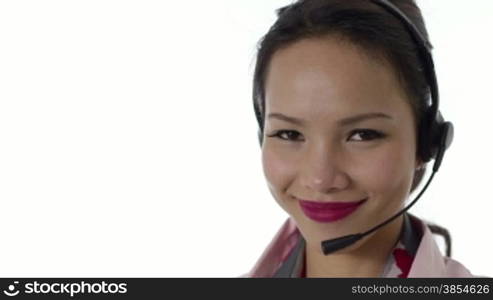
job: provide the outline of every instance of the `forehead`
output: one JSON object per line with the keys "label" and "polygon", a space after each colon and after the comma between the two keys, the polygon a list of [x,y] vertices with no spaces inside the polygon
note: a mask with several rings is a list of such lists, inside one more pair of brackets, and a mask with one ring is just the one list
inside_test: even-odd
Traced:
{"label": "forehead", "polygon": [[392,67],[386,61],[364,53],[361,48],[340,39],[323,37],[304,39],[279,50],[272,57],[267,74],[265,94],[266,100],[266,112],[273,111],[295,112],[299,114],[334,114],[345,115],[372,110],[401,111],[410,109],[406,96]]}

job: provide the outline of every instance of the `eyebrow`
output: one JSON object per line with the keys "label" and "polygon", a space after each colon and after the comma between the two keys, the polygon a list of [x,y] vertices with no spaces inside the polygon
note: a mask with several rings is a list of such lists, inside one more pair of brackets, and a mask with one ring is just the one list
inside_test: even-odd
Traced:
{"label": "eyebrow", "polygon": [[[386,114],[379,112],[374,112],[372,113],[366,113],[360,114],[339,120],[337,122],[339,125],[344,126],[351,124],[360,122],[369,119],[377,118],[381,118],[389,120],[393,119],[392,117]],[[302,126],[306,123],[304,120],[289,116],[285,115],[281,113],[271,113],[268,115],[268,119],[273,118],[281,120],[298,125]]]}

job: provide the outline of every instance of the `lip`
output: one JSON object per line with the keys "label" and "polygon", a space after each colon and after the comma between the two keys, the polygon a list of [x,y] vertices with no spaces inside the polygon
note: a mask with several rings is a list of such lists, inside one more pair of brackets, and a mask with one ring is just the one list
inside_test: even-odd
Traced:
{"label": "lip", "polygon": [[309,218],[317,222],[321,222],[325,223],[338,221],[348,216],[358,209],[360,206],[368,200],[368,198],[359,201],[349,202],[321,202],[298,199],[300,207],[305,215]]}

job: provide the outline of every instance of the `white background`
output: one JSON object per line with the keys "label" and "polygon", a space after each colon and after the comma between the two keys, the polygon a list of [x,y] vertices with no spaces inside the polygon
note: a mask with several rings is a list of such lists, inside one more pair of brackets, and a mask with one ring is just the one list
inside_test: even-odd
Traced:
{"label": "white background", "polygon": [[[256,122],[251,99],[251,84],[256,43],[275,19],[274,9],[291,2],[282,0],[140,1],[23,1],[0,1],[0,237],[0,276],[101,276],[226,277],[239,276],[250,269],[287,216],[268,192],[261,166]],[[441,112],[456,125],[455,140],[431,186],[411,212],[450,229],[453,240],[453,256],[476,274],[493,276],[492,207],[492,100],[491,79],[493,44],[491,39],[493,2],[489,0],[420,0],[433,44],[441,93]]]}

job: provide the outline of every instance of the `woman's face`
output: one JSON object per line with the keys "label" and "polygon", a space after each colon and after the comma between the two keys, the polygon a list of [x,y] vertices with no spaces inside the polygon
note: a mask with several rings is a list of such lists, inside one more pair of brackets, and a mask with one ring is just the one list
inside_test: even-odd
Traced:
{"label": "woman's face", "polygon": [[[281,207],[294,219],[307,242],[313,244],[329,239],[364,231],[387,219],[401,208],[410,191],[415,169],[417,165],[416,152],[415,122],[411,107],[390,65],[366,56],[359,48],[332,38],[313,38],[299,41],[276,52],[272,58],[266,80],[265,101],[266,116],[262,149],[262,164],[270,191]],[[300,205],[300,199],[318,202],[356,202],[366,199],[356,210],[341,219],[326,221],[315,220],[306,215]]]}

